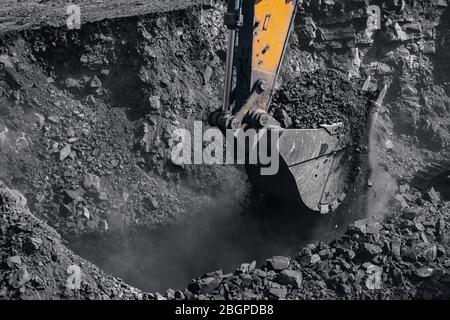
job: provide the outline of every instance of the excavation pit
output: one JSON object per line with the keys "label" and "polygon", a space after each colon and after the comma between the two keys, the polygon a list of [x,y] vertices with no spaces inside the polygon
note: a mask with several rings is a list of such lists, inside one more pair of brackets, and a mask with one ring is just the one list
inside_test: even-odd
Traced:
{"label": "excavation pit", "polygon": [[[86,261],[74,255],[68,248],[97,265],[104,271],[146,291],[161,291],[185,288],[191,279],[220,268],[225,273],[232,272],[243,263],[256,260],[262,271],[267,267],[265,260],[275,255],[291,256],[291,271],[303,269],[305,280],[311,287],[317,283],[330,291],[318,293],[306,285],[306,293],[296,293],[295,298],[312,298],[308,290],[324,297],[344,297],[349,291],[347,278],[337,279],[336,273],[350,276],[347,266],[358,268],[366,262],[375,263],[385,255],[389,261],[399,258],[392,252],[398,242],[420,251],[418,264],[444,265],[448,226],[444,202],[448,197],[446,183],[436,187],[442,194],[442,201],[430,204],[405,187],[412,172],[424,161],[420,150],[405,148],[415,140],[396,135],[419,132],[420,147],[430,142],[435,156],[445,147],[447,135],[444,126],[426,124],[446,123],[447,83],[417,84],[407,76],[400,77],[399,73],[416,74],[408,69],[410,62],[402,60],[403,47],[390,56],[400,60],[389,66],[390,61],[377,64],[375,83],[391,76],[387,69],[405,66],[401,72],[396,70],[388,99],[392,105],[382,107],[380,119],[380,136],[376,139],[384,161],[376,180],[367,183],[363,164],[347,203],[331,217],[314,216],[273,199],[267,199],[253,193],[244,170],[233,166],[177,166],[170,162],[170,133],[177,128],[191,128],[193,120],[203,120],[221,104],[225,57],[225,31],[222,20],[223,4],[215,4],[86,23],[81,30],[68,30],[64,27],[47,26],[2,34],[0,68],[0,181],[25,195],[16,199],[23,206],[25,199],[31,211],[39,220],[19,213],[10,202],[0,198],[2,224],[0,240],[12,238],[1,257],[6,281],[0,283],[0,297],[4,294],[2,288],[8,286],[7,294],[19,297],[25,273],[22,267],[18,279],[13,267],[19,254],[33,277],[25,283],[28,288],[59,288],[49,276],[55,274],[58,283],[65,283],[68,266],[81,265],[87,276],[85,286],[112,279]],[[341,82],[336,77],[348,76],[339,60],[352,65],[356,58],[338,48],[327,63],[334,70],[327,81],[327,71],[319,71],[321,56],[327,58],[323,47],[299,47],[306,30],[297,27],[283,76],[287,84],[295,84],[299,71],[319,74],[326,101],[332,104],[333,86],[348,85],[357,93],[367,77]],[[376,236],[363,234],[361,224],[352,227],[350,234],[341,237],[351,222],[366,217],[369,199],[382,214],[400,213],[381,229],[393,232],[377,234],[388,244],[378,243]],[[317,103],[323,96],[312,88],[311,78],[303,81],[296,91],[301,98],[290,115],[290,109],[280,120],[294,120],[293,127],[304,128],[296,120],[318,107]],[[407,258],[403,258],[405,267],[401,276],[388,274],[388,284],[407,296],[412,294],[401,283],[402,277],[421,290],[434,283]],[[324,250],[321,259],[336,268],[321,274],[303,265]],[[447,81],[446,66],[432,68],[425,55],[420,55],[429,81],[433,71]],[[357,115],[349,108],[354,128],[364,119],[368,100],[364,100]],[[84,288],[78,297],[123,297],[113,290],[98,295]],[[366,47],[366,71],[370,71],[377,55]],[[433,230],[428,244],[420,243],[422,227]],[[338,116],[324,113],[313,122],[343,120]],[[423,217],[432,222],[402,222],[405,216]],[[265,287],[257,297],[279,298]],[[397,88],[411,99],[398,99],[392,91]],[[401,44],[377,43],[378,47],[394,49]],[[403,112],[409,108],[420,108],[424,100],[423,113]],[[56,233],[41,225],[45,221],[65,239],[61,242]],[[395,196],[392,207],[383,202],[390,195]],[[381,232],[378,224],[369,222],[372,232]],[[402,177],[398,186],[388,172]],[[39,295],[39,290],[26,289],[25,294]],[[299,250],[312,241],[332,244],[314,244],[303,250]],[[278,99],[274,103],[288,105],[293,101]],[[446,49],[438,46],[438,55],[445,55]],[[416,237],[411,241],[404,237],[407,232]],[[349,242],[352,247],[352,253],[343,249]],[[141,293],[132,293],[133,298],[143,298]],[[50,298],[53,292],[45,291],[42,295]],[[284,281],[268,275],[270,281]],[[308,117],[304,125],[312,125]],[[306,101],[308,108],[300,109]]]}
{"label": "excavation pit", "polygon": [[[14,68],[12,75],[17,77],[9,88],[11,95],[4,96],[5,127],[11,130],[4,148],[13,148],[13,141],[23,132],[28,136],[16,157],[17,162],[3,162],[9,182],[27,196],[29,206],[41,218],[61,233],[75,252],[93,262],[106,271],[142,289],[149,291],[163,291],[170,287],[181,289],[196,275],[218,269],[233,272],[243,261],[256,260],[261,264],[268,255],[295,254],[295,248],[313,239],[329,241],[336,223],[324,227],[325,218],[311,216],[274,198],[271,205],[256,208],[244,169],[233,166],[186,166],[183,170],[170,160],[171,134],[176,128],[190,128],[194,120],[203,120],[220,104],[224,58],[224,36],[219,16],[223,7],[214,8],[195,7],[187,10],[91,23],[76,31],[53,27],[25,31],[12,40],[4,39],[10,51],[6,56]],[[18,91],[23,93],[14,100],[14,84],[21,86]]]}

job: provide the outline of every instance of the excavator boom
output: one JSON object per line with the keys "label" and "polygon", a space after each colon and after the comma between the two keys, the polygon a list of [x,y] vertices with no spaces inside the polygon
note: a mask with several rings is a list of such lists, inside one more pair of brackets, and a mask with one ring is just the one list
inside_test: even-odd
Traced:
{"label": "excavator boom", "polygon": [[272,97],[274,93],[291,32],[293,28],[297,2],[296,0],[229,0],[225,23],[229,29],[226,75],[223,105],[221,110],[210,115],[210,123],[224,130],[254,129],[266,132],[276,130],[279,135],[278,148],[280,168],[276,175],[261,175],[260,165],[247,164],[247,172],[254,187],[266,193],[301,205],[315,212],[327,213],[337,208],[346,196],[352,163],[351,138],[340,133],[340,124],[325,124],[319,129],[285,129],[268,113]]}

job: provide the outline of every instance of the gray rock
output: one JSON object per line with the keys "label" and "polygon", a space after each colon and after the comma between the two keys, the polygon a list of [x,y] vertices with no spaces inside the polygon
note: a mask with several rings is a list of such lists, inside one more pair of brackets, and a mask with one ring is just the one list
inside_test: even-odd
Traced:
{"label": "gray rock", "polygon": [[433,262],[437,257],[437,247],[435,244],[427,243],[422,243],[418,245],[417,244],[416,248],[419,258],[420,258],[428,262]]}
{"label": "gray rock", "polygon": [[382,253],[382,249],[378,246],[370,243],[364,243],[361,248],[361,252],[365,257],[372,258],[381,253]]}
{"label": "gray rock", "polygon": [[146,105],[149,111],[158,111],[161,109],[161,105],[160,98],[159,96],[149,96],[147,100]]}
{"label": "gray rock", "polygon": [[349,235],[357,234],[361,235],[365,235],[366,233],[366,223],[367,222],[359,220],[361,221],[356,221],[350,224],[348,228],[346,233]]}
{"label": "gray rock", "polygon": [[320,262],[321,260],[321,256],[318,254],[312,254],[310,255],[303,255],[296,258],[297,261],[303,266],[307,266],[316,264]]}
{"label": "gray rock", "polygon": [[392,273],[392,277],[394,281],[394,284],[401,286],[404,285],[404,277],[402,271],[400,269],[396,268],[397,269],[394,269]]}
{"label": "gray rock", "polygon": [[284,285],[290,285],[294,288],[300,288],[302,284],[302,275],[300,272],[292,270],[284,270],[277,276],[276,280],[279,284]]}
{"label": "gray rock", "polygon": [[276,256],[272,258],[267,260],[266,262],[267,262],[268,267],[275,271],[280,271],[288,268],[290,264],[290,262],[289,258],[280,256]]}
{"label": "gray rock", "polygon": [[213,69],[209,66],[208,65],[205,69],[203,76],[203,85],[207,85],[209,82],[213,72]]}
{"label": "gray rock", "polygon": [[69,155],[71,152],[71,146],[68,144],[64,146],[60,151],[59,157],[60,161],[62,161],[66,159]]}
{"label": "gray rock", "polygon": [[22,260],[20,256],[13,256],[6,259],[6,261],[7,265],[11,268],[15,266],[20,266],[22,264]]}
{"label": "gray rock", "polygon": [[415,262],[418,260],[418,254],[416,249],[411,247],[406,247],[401,250],[401,254],[402,258],[408,261]]}
{"label": "gray rock", "polygon": [[78,80],[71,78],[67,78],[65,82],[65,86],[68,88],[73,88],[80,89],[82,86]]}
{"label": "gray rock", "polygon": [[102,85],[101,80],[96,76],[95,76],[91,79],[90,86],[92,88],[100,88]]}
{"label": "gray rock", "polygon": [[369,235],[378,235],[383,228],[383,226],[379,223],[375,221],[368,221],[367,225],[366,226],[366,233]]}
{"label": "gray rock", "polygon": [[421,278],[425,279],[431,277],[434,271],[434,269],[426,267],[418,269],[417,269],[414,274],[420,278]]}
{"label": "gray rock", "polygon": [[212,293],[219,287],[220,283],[216,278],[212,277],[207,277],[195,282],[191,283],[188,288],[189,290],[190,291],[196,294],[210,294]]}
{"label": "gray rock", "polygon": [[13,288],[17,289],[21,287],[31,280],[31,277],[26,267],[27,266],[21,266],[17,271],[15,275],[9,280],[9,283]]}
{"label": "gray rock", "polygon": [[35,251],[39,250],[39,249],[43,242],[42,239],[35,237],[29,237],[26,243],[28,247],[31,251]]}
{"label": "gray rock", "polygon": [[393,240],[391,243],[391,253],[392,255],[397,261],[401,261],[401,241],[399,240]]}
{"label": "gray rock", "polygon": [[84,185],[87,189],[91,189],[99,193],[101,192],[100,178],[97,175],[89,173],[86,173],[84,181]]}
{"label": "gray rock", "polygon": [[434,188],[431,188],[427,195],[428,200],[429,200],[434,204],[436,204],[440,202],[441,200],[440,196],[438,192],[436,192]]}
{"label": "gray rock", "polygon": [[269,290],[269,294],[273,297],[277,299],[283,299],[286,297],[287,293],[287,289],[286,287],[282,287],[280,288],[270,288]]}
{"label": "gray rock", "polygon": [[174,299],[180,300],[184,300],[185,298],[185,296],[182,291],[178,290],[175,293],[174,297],[176,298]]}
{"label": "gray rock", "polygon": [[167,298],[172,300],[175,299],[175,291],[172,289],[168,289],[166,292],[166,294]]}
{"label": "gray rock", "polygon": [[403,213],[402,218],[412,221],[414,221],[416,218],[418,214],[418,210],[416,209],[408,209]]}
{"label": "gray rock", "polygon": [[20,206],[24,206],[24,208],[27,204],[27,200],[25,196],[20,192],[16,190],[10,189],[9,188],[9,192],[12,197],[17,205]]}

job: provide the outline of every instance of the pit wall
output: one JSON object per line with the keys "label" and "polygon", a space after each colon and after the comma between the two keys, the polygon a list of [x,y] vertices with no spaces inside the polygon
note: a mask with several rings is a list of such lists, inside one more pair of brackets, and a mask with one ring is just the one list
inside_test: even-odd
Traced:
{"label": "pit wall", "polygon": [[244,172],[232,167],[195,166],[182,168],[173,164],[170,156],[172,132],[178,128],[192,128],[194,120],[205,120],[208,113],[220,105],[223,73],[225,34],[221,18],[222,6],[205,5],[172,12],[88,23],[79,30],[50,27],[2,35],[2,57],[11,68],[2,73],[0,115],[1,148],[0,163],[0,180],[23,193],[33,211],[67,237],[98,231],[121,231],[132,225],[158,226],[176,223],[200,211],[208,209],[218,195],[227,194],[226,202],[243,197],[247,186]]}
{"label": "pit wall", "polygon": [[[293,53],[288,62],[288,70],[298,72],[306,72],[311,69],[328,67],[340,70],[350,78],[357,78],[364,74],[371,75],[371,85],[381,87],[384,83],[390,86],[380,114],[378,143],[382,150],[391,152],[386,156],[385,162],[402,162],[405,142],[421,150],[416,152],[408,153],[412,161],[407,170],[401,170],[398,175],[408,180],[414,171],[410,165],[419,167],[424,156],[440,157],[440,153],[448,152],[449,144],[449,65],[449,11],[447,1],[425,1],[421,2],[393,1],[302,1],[297,17],[295,32],[291,46]],[[368,27],[373,19],[367,14],[376,6],[380,11],[379,28]],[[396,154],[395,150],[401,150],[401,154]]]}
{"label": "pit wall", "polygon": [[[296,24],[283,77],[288,80],[297,73],[326,68],[339,70],[350,79],[370,78],[370,88],[375,89],[388,85],[388,91],[383,104],[380,108],[375,134],[370,143],[375,147],[369,156],[374,164],[369,184],[371,191],[372,214],[385,213],[389,205],[406,205],[400,190],[408,190],[420,171],[426,172],[437,162],[441,166],[449,161],[450,122],[449,75],[450,58],[449,53],[449,14],[448,1],[301,1],[296,19]],[[379,8],[379,19],[368,13]],[[392,196],[397,197],[392,204]]]}

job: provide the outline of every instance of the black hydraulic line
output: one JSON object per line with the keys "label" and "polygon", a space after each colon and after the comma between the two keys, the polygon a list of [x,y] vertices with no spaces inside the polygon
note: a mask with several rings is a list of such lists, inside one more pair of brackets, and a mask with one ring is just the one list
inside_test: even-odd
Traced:
{"label": "black hydraulic line", "polygon": [[227,54],[226,63],[226,70],[224,91],[222,111],[227,112],[230,110],[230,97],[232,88],[233,76],[234,61],[235,51],[237,32],[238,22],[240,18],[241,12],[241,0],[229,0],[228,5],[228,17],[234,17],[234,23],[228,25],[229,30],[228,33]]}

